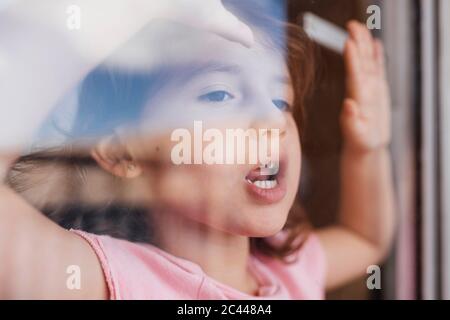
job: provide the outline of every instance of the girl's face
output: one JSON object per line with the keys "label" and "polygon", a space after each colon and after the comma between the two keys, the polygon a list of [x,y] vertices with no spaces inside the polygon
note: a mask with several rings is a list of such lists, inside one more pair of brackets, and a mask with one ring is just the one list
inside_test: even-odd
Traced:
{"label": "girl's face", "polygon": [[[225,130],[234,129],[250,130],[259,134],[265,130],[278,129],[279,135],[279,170],[275,176],[264,176],[259,169],[259,164],[249,163],[250,143],[246,147],[246,164],[204,164],[187,164],[175,165],[173,157],[173,148],[187,140],[171,139],[172,130],[158,142],[158,153],[163,164],[156,170],[143,166],[145,175],[151,178],[155,204],[161,210],[155,215],[170,215],[179,220],[188,219],[228,233],[252,237],[264,237],[272,235],[281,230],[296,196],[299,180],[301,163],[299,134],[292,115],[293,91],[283,55],[263,44],[257,44],[250,49],[212,35],[202,35],[204,39],[201,52],[191,49],[184,53],[192,58],[188,68],[180,68],[179,78],[159,92],[148,105],[145,118],[157,125],[166,124],[173,129],[186,128],[191,136],[192,160],[201,140],[203,152],[211,142],[201,135],[212,128],[217,135],[222,134],[224,146],[224,157],[232,148]],[[202,131],[195,130],[193,121],[201,121]],[[183,56],[183,61],[190,61],[189,57]],[[148,149],[156,146],[147,144]],[[138,154],[142,149],[133,151]]]}

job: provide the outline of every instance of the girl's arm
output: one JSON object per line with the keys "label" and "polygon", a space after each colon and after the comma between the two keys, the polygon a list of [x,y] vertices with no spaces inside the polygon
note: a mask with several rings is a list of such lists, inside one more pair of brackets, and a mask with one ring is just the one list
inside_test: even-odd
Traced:
{"label": "girl's arm", "polygon": [[[225,10],[219,0],[182,0],[160,1],[134,0],[43,0],[35,2],[21,1],[0,14],[0,224],[0,299],[32,298],[43,299],[49,298],[68,299],[77,298],[98,299],[107,298],[107,290],[100,264],[89,244],[78,236],[60,227],[45,217],[22,198],[2,183],[9,166],[60,97],[114,50],[152,19],[159,18],[171,19],[216,33],[224,37],[250,45],[252,41],[250,29]],[[70,33],[66,27],[66,10],[69,5],[78,5],[82,11],[82,31]],[[76,276],[80,270],[81,287],[77,289],[70,286],[70,276]]]}
{"label": "girl's arm", "polygon": [[[108,299],[108,292],[99,262],[94,252],[87,243],[76,235],[58,226],[28,204],[17,194],[2,184],[0,184],[0,299]],[[73,266],[79,271],[80,288],[72,288],[70,276],[74,275]]]}
{"label": "girl's arm", "polygon": [[328,261],[327,288],[334,288],[360,275],[365,274],[368,266],[382,262],[388,253],[391,245],[394,231],[394,195],[389,146],[390,140],[390,100],[388,87],[385,75],[384,55],[381,43],[374,40],[365,26],[356,22],[351,22],[348,27],[350,35],[345,51],[345,61],[347,68],[347,98],[344,103],[341,119],[344,143],[341,159],[341,191],[338,224],[319,231],[319,236],[325,249]]}

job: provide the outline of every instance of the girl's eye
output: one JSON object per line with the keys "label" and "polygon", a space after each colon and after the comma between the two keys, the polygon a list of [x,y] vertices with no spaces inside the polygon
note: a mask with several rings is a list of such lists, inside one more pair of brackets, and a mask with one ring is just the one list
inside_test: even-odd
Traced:
{"label": "girl's eye", "polygon": [[218,90],[216,91],[210,92],[199,97],[199,100],[205,102],[223,102],[234,98],[235,97],[226,91],[222,90]]}
{"label": "girl's eye", "polygon": [[271,100],[275,106],[282,111],[286,111],[291,109],[291,107],[289,103],[283,100],[279,99],[278,99]]}

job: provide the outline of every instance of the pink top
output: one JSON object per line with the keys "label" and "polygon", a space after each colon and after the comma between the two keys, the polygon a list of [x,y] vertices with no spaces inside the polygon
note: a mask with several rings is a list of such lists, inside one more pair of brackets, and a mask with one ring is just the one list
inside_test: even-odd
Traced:
{"label": "pink top", "polygon": [[251,271],[259,281],[260,285],[259,296],[254,296],[246,294],[220,283],[206,275],[198,265],[187,260],[173,256],[149,244],[135,243],[106,236],[92,234],[77,230],[71,230],[86,239],[93,248],[101,263],[109,291],[111,299],[258,299],[323,299],[326,264],[324,252],[316,235],[311,234],[297,254],[295,262],[291,264],[286,264],[275,259],[261,256],[252,256],[249,265]]}

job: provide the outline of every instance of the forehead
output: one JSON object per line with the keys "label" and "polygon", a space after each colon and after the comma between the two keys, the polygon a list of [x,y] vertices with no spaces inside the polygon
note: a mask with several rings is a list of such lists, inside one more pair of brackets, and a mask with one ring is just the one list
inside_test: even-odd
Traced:
{"label": "forehead", "polygon": [[284,54],[281,49],[275,47],[264,41],[257,41],[252,48],[245,47],[240,44],[236,43],[214,36],[214,41],[216,50],[213,52],[206,50],[201,53],[201,49],[195,59],[203,72],[221,72],[239,75],[238,74],[256,77],[260,79],[266,77],[274,78],[284,82],[289,82],[287,66]]}

